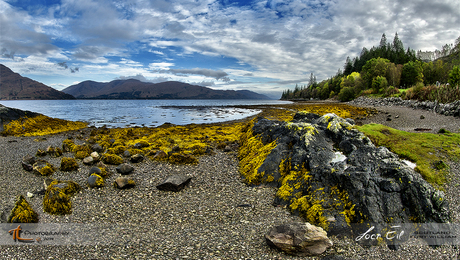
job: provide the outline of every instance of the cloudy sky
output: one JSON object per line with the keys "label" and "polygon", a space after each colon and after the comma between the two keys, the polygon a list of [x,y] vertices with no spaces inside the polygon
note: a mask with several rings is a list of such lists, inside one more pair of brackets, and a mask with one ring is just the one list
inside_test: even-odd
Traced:
{"label": "cloudy sky", "polygon": [[368,48],[378,45],[383,32],[391,42],[396,31],[405,46],[416,50],[433,51],[453,42],[460,36],[460,0],[452,0],[247,0],[243,1],[223,0],[0,0],[0,62],[22,75],[44,83],[59,90],[85,80],[110,81],[115,79],[136,78],[145,81],[157,82],[176,80],[218,89],[247,89],[279,98],[284,89],[294,87],[296,83],[307,85],[310,73],[314,73],[319,81],[334,75],[343,65],[347,56],[356,57],[364,46]]}

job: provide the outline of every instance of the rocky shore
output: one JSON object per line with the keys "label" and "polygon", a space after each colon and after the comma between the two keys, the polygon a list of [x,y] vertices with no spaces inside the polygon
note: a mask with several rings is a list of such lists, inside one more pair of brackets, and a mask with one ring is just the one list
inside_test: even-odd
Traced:
{"label": "rocky shore", "polygon": [[[89,245],[44,246],[38,245],[0,246],[0,259],[305,259],[305,257],[295,257],[273,249],[266,244],[264,236],[275,225],[305,220],[291,214],[285,207],[272,205],[277,189],[264,185],[255,187],[244,184],[239,172],[238,161],[235,150],[214,149],[214,153],[198,157],[199,161],[197,165],[175,165],[165,162],[147,160],[131,164],[135,170],[128,176],[137,182],[133,189],[121,190],[109,185],[122,175],[113,166],[109,166],[110,174],[103,188],[89,188],[86,184],[90,167],[79,161],[79,170],[70,172],[56,171],[52,178],[75,181],[83,188],[72,200],[72,214],[61,216],[51,215],[43,212],[43,195],[37,194],[27,200],[38,214],[40,223],[75,223],[100,225],[106,227],[112,225],[117,232],[99,235],[110,236],[111,242]],[[44,178],[26,171],[20,166],[23,157],[50,146],[59,147],[65,139],[70,137],[77,145],[90,136],[90,129],[41,137],[0,137],[0,173],[4,184],[0,190],[0,204],[2,208],[13,203],[16,196],[35,192],[42,189]],[[323,254],[310,259],[457,259],[459,252],[454,246],[442,246],[433,248],[411,240],[397,251],[391,250],[385,245],[362,247],[346,236],[338,234],[330,237],[334,245]],[[192,178],[189,184],[179,192],[161,192],[157,187],[164,179],[173,174],[182,174]],[[458,181],[453,181],[445,196],[450,200],[451,212],[459,213],[458,192]],[[60,159],[48,155],[44,158],[54,165],[59,165]],[[458,180],[459,171],[457,165],[453,164],[453,179]],[[459,222],[458,216],[453,216],[454,224]],[[64,153],[63,156],[71,157],[72,153]],[[449,122],[451,117],[444,117]]]}

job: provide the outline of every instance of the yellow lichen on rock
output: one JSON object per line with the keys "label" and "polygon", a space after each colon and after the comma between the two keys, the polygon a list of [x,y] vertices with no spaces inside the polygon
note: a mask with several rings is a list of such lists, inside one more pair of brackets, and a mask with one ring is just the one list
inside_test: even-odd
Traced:
{"label": "yellow lichen on rock", "polygon": [[262,165],[266,158],[270,153],[276,146],[276,140],[268,144],[264,144],[261,140],[259,136],[253,136],[252,128],[253,122],[251,122],[246,129],[246,132],[242,134],[240,141],[240,148],[238,153],[240,173],[245,179],[248,184],[256,185],[260,184],[264,173],[259,171],[260,166]]}
{"label": "yellow lichen on rock", "polygon": [[27,117],[12,121],[4,126],[3,134],[17,136],[39,136],[59,133],[62,132],[76,130],[81,129],[87,127],[87,123],[70,121],[55,118],[51,118],[43,115],[38,116],[29,118]]}
{"label": "yellow lichen on rock", "polygon": [[105,163],[113,165],[118,165],[123,163],[123,159],[119,156],[114,154],[103,154],[101,158],[101,160]]}
{"label": "yellow lichen on rock", "polygon": [[45,195],[43,199],[43,208],[45,212],[55,215],[61,215],[70,214],[71,212],[72,204],[69,196],[65,194],[62,190],[62,189],[54,187],[52,187],[46,190]]}
{"label": "yellow lichen on rock", "polygon": [[76,162],[75,158],[63,157],[62,159],[61,157],[61,162],[60,169],[63,171],[73,171],[78,169],[79,167],[78,163]]}
{"label": "yellow lichen on rock", "polygon": [[18,195],[15,205],[10,214],[8,217],[7,222],[10,223],[37,223],[38,221],[38,214],[34,211],[30,205],[22,195]]}

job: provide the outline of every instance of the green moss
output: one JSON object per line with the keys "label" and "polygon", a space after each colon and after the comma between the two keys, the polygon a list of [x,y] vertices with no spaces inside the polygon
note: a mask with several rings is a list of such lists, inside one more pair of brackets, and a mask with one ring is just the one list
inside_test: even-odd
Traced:
{"label": "green moss", "polygon": [[444,158],[448,158],[457,162],[460,157],[460,134],[453,133],[449,134],[413,133],[398,130],[378,124],[368,124],[356,128],[370,138],[375,145],[380,146],[384,146],[404,159],[407,159],[417,164],[416,170],[422,175],[425,180],[432,184],[442,185],[446,181],[446,177],[448,173],[447,168],[441,167],[439,170],[436,166],[436,162],[440,161]]}
{"label": "green moss", "polygon": [[103,154],[101,158],[101,160],[105,163],[113,165],[118,165],[123,163],[123,159],[119,156],[114,154]]}
{"label": "green moss", "polygon": [[128,149],[127,148],[127,147],[123,145],[119,145],[115,146],[113,148],[109,148],[107,151],[107,153],[116,154],[121,154]]}
{"label": "green moss", "polygon": [[34,211],[30,205],[22,195],[18,195],[15,205],[10,214],[7,220],[8,223],[38,223],[39,218],[37,213]]}
{"label": "green moss", "polygon": [[36,163],[33,168],[34,172],[43,176],[47,176],[52,175],[55,171],[55,170],[54,166],[47,162],[43,161],[40,163]]}
{"label": "green moss", "polygon": [[61,162],[60,169],[63,171],[73,171],[78,169],[79,167],[77,161],[76,162],[75,158],[63,157],[62,159],[61,157]]}
{"label": "green moss", "polygon": [[36,156],[42,157],[47,155],[47,152],[41,149],[38,149],[36,153]]}

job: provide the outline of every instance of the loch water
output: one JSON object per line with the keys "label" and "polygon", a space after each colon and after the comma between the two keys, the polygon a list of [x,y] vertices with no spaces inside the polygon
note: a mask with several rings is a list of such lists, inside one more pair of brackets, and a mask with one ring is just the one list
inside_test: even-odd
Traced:
{"label": "loch water", "polygon": [[171,123],[177,125],[212,123],[242,119],[251,116],[256,115],[261,110],[236,107],[236,106],[286,104],[290,101],[270,100],[0,100],[0,104],[8,107],[37,112],[45,115],[51,117],[74,121],[81,121],[88,122],[90,126],[100,127],[105,125],[108,127],[115,127],[142,126],[153,127],[161,125],[165,123]]}

